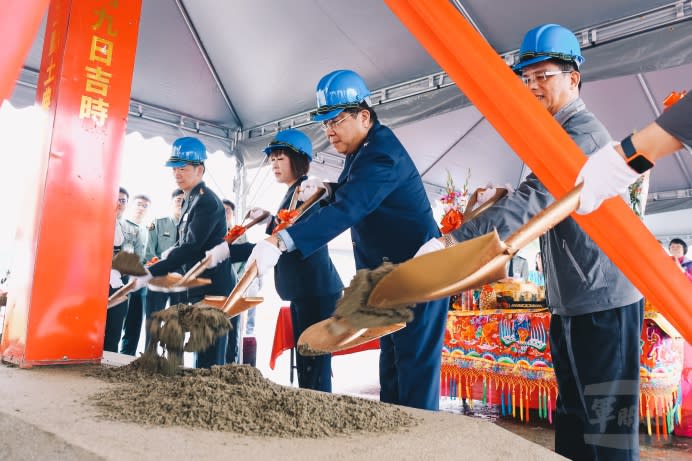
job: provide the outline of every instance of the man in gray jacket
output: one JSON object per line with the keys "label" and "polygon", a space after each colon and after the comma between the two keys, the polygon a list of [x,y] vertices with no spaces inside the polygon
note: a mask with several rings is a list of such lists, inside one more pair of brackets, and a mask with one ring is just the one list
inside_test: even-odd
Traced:
{"label": "man in gray jacket", "polygon": [[[551,352],[559,390],[556,412],[556,452],[571,459],[639,459],[638,430],[639,374],[639,341],[643,311],[642,296],[575,221],[568,217],[541,238],[541,251],[546,281],[546,297],[552,312],[550,335]],[[579,95],[581,85],[580,66],[583,61],[577,39],[569,30],[554,24],[547,24],[528,31],[520,48],[520,62],[514,69],[532,92],[588,156],[611,141],[609,134],[595,116],[587,110]],[[502,238],[506,238],[529,219],[555,200],[534,174],[530,174],[514,193],[501,200],[484,214],[462,226],[454,235],[458,240],[467,240],[491,231],[495,227]]]}

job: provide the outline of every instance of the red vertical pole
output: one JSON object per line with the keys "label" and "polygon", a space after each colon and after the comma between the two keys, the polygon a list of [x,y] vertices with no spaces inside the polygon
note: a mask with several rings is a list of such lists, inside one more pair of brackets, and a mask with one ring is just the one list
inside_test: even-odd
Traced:
{"label": "red vertical pole", "polygon": [[9,97],[11,93],[23,64],[34,40],[50,0],[5,0],[2,7],[3,11],[0,15],[0,30],[3,34],[3,46],[0,46],[0,103]]}
{"label": "red vertical pole", "polygon": [[6,317],[0,350],[3,359],[28,367],[39,364],[93,362],[101,360],[102,352],[118,183],[120,153],[125,132],[142,0],[53,0],[50,5],[37,92],[37,102],[44,110],[46,125],[37,129],[37,136],[44,136],[45,151],[40,154],[28,179],[34,188],[26,197],[16,237],[17,248],[10,286]]}
{"label": "red vertical pole", "polygon": [[[585,161],[584,154],[550,115],[524,87],[496,52],[447,0],[384,0],[388,6],[495,128],[513,149],[541,180],[553,195],[559,198],[572,188],[579,170]],[[680,332],[688,342],[692,342],[692,286],[644,225],[620,198],[616,197],[607,201],[595,212],[585,216],[573,215],[579,224],[629,279],[666,317]]]}

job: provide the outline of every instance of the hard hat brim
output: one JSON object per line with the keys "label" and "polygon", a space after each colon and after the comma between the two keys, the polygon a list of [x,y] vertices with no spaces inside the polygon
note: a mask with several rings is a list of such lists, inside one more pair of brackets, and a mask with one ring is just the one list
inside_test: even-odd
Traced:
{"label": "hard hat brim", "polygon": [[316,113],[313,113],[311,117],[312,121],[317,122],[319,122],[329,120],[334,118],[344,111],[344,108],[337,108],[333,110],[325,113],[320,114]]}
{"label": "hard hat brim", "polygon": [[526,67],[536,63],[548,60],[553,58],[550,56],[545,55],[541,56],[537,56],[523,61],[517,64],[512,67],[512,70],[516,72]]}
{"label": "hard hat brim", "polygon": [[165,165],[166,167],[177,168],[181,168],[189,164],[189,162],[181,161],[167,161]]}

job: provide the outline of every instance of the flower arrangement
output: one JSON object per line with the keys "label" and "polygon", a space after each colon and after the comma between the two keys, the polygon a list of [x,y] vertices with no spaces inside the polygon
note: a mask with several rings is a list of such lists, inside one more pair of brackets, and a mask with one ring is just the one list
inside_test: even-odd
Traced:
{"label": "flower arrangement", "polygon": [[445,192],[440,198],[440,202],[444,205],[445,213],[441,221],[441,233],[447,234],[459,228],[463,223],[463,216],[469,196],[468,191],[470,176],[470,169],[469,170],[463,188],[457,191],[452,177],[448,170],[447,175],[447,182]]}

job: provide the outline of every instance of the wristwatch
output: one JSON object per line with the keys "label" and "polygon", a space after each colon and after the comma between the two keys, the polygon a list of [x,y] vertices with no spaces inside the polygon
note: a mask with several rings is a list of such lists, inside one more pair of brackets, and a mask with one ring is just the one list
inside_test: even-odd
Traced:
{"label": "wristwatch", "polygon": [[286,252],[287,251],[287,247],[285,243],[279,234],[277,232],[276,236],[277,240],[277,245],[278,249],[282,252]]}
{"label": "wristwatch", "polygon": [[628,166],[638,173],[642,174],[652,168],[655,165],[645,155],[640,152],[637,152],[631,140],[632,135],[629,135],[621,141],[620,145],[625,155]]}

